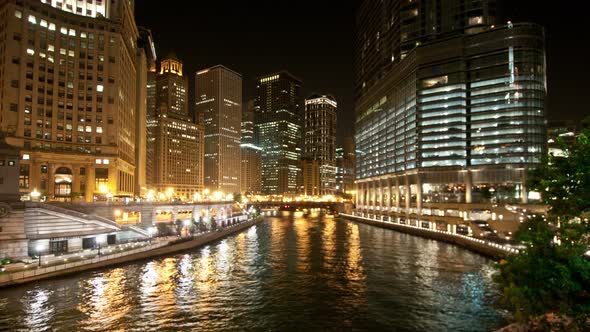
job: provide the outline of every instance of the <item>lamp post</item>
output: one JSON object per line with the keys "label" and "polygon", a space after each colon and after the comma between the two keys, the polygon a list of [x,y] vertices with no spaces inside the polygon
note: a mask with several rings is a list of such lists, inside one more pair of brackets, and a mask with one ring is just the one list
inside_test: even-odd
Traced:
{"label": "lamp post", "polygon": [[41,244],[37,244],[36,249],[38,257],[38,265],[40,268],[41,264],[41,252],[42,248]]}
{"label": "lamp post", "polygon": [[102,242],[103,242],[101,237],[97,237],[96,239],[98,246],[98,250],[97,255],[100,256],[101,254],[101,246]]}

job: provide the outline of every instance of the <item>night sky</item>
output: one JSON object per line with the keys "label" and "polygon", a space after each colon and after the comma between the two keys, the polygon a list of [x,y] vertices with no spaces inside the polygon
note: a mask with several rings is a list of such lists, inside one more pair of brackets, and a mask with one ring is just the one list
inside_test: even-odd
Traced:
{"label": "night sky", "polygon": [[[197,70],[218,64],[222,64],[243,74],[244,100],[255,96],[255,77],[285,69],[304,81],[304,98],[313,93],[325,93],[335,95],[339,105],[339,136],[350,135],[353,130],[353,48],[355,7],[359,1],[292,1],[279,3],[275,1],[190,1],[191,8],[186,8],[186,1],[168,1],[165,7],[158,1],[136,1],[136,19],[138,24],[150,28],[155,39],[158,57],[162,57],[173,50],[183,62],[189,78],[191,106],[194,92],[194,74]],[[546,32],[548,79],[548,108],[549,120],[573,119],[578,120],[590,114],[590,88],[585,79],[590,76],[590,29],[583,10],[576,10],[575,6],[547,5],[540,1],[524,0],[511,0],[502,10],[502,16],[515,22],[530,21],[544,25]]]}

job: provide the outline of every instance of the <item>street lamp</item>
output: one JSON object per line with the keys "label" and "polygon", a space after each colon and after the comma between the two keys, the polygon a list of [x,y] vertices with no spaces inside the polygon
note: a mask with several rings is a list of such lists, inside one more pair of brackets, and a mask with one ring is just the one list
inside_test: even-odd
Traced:
{"label": "street lamp", "polygon": [[33,201],[37,201],[41,195],[41,193],[35,188],[30,194],[31,197]]}
{"label": "street lamp", "polygon": [[40,268],[41,264],[41,251],[43,248],[41,244],[37,244],[36,249],[38,257],[38,265]]}
{"label": "street lamp", "polygon": [[101,254],[101,245],[103,241],[102,237],[97,237],[96,239],[98,246],[98,251],[97,255],[100,256]]}
{"label": "street lamp", "polygon": [[155,227],[149,227],[148,229],[149,239],[149,243],[151,243],[152,236],[157,233],[157,228]]}

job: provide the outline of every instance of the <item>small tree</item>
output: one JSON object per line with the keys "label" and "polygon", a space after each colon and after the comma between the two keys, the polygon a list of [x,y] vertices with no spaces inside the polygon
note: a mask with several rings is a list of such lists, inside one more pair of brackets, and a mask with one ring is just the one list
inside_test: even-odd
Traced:
{"label": "small tree", "polygon": [[521,321],[550,312],[566,315],[574,318],[574,323],[567,330],[586,330],[590,327],[590,261],[583,256],[590,246],[590,227],[587,217],[590,205],[590,129],[587,128],[570,143],[559,138],[557,143],[564,152],[563,156],[549,155],[537,169],[530,172],[529,188],[541,193],[543,202],[549,206],[549,211],[546,217],[537,216],[526,221],[514,237],[527,247],[517,255],[509,257],[498,264],[499,272],[495,277],[503,292],[502,302],[514,311],[514,319]]}

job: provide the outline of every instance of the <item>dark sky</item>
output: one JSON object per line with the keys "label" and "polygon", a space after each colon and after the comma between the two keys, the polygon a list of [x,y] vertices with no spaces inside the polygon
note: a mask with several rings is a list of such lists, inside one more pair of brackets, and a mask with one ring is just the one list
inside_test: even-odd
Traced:
{"label": "dark sky", "polygon": [[[169,51],[174,51],[184,62],[190,85],[189,92],[194,93],[194,72],[219,63],[229,67],[243,74],[244,99],[253,97],[255,90],[255,78],[284,68],[304,81],[304,97],[314,93],[327,93],[335,96],[339,104],[339,136],[351,134],[353,129],[353,64],[354,14],[357,0],[328,1],[324,0],[279,2],[275,1],[169,1],[167,7],[158,1],[136,1],[136,17],[138,24],[151,28],[159,57],[165,56]],[[532,21],[543,25],[546,30],[548,78],[548,112],[550,120],[571,119],[577,120],[590,114],[590,86],[585,82],[590,75],[590,29],[582,10],[576,10],[576,6],[546,5],[542,0],[509,0],[503,10],[503,16],[515,22]],[[190,2],[191,8],[185,7]]]}

